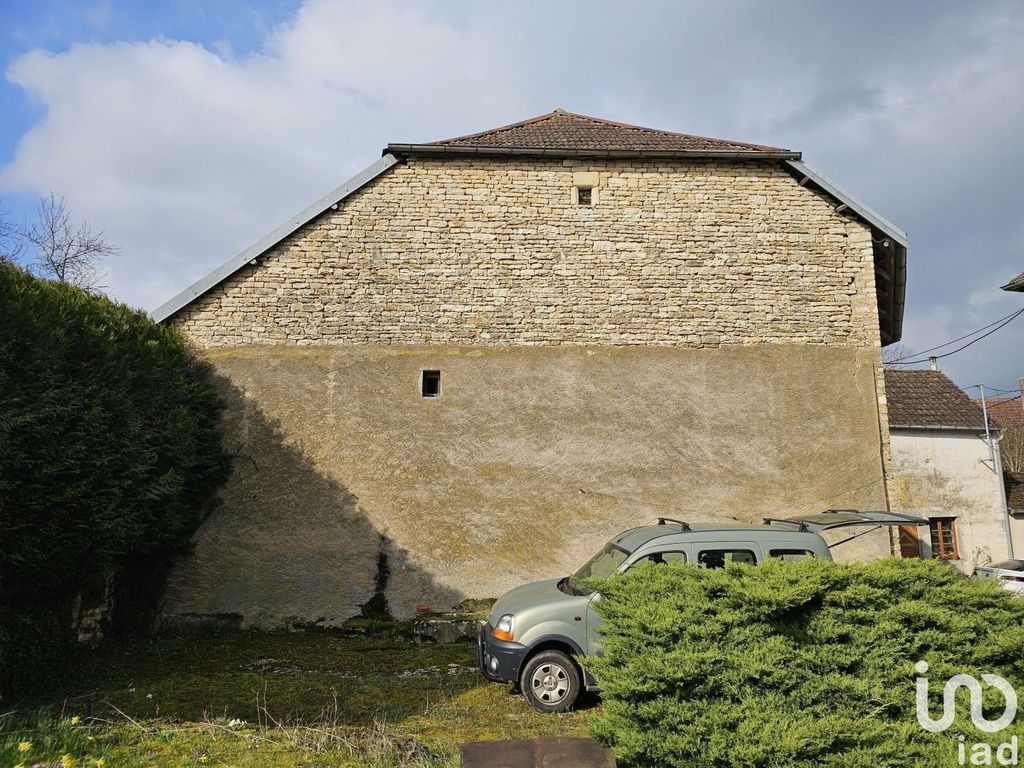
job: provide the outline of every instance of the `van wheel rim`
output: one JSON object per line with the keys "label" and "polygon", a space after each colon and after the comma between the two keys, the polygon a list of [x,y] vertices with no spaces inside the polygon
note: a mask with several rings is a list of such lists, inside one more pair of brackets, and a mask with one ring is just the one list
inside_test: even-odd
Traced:
{"label": "van wheel rim", "polygon": [[565,699],[570,687],[567,670],[562,665],[551,663],[540,664],[531,677],[531,688],[534,695],[537,699],[547,704],[555,704]]}

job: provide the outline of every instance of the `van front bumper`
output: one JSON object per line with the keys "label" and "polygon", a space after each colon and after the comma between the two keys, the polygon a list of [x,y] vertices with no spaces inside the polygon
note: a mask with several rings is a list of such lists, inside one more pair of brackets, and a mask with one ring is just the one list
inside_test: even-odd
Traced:
{"label": "van front bumper", "polygon": [[478,634],[478,658],[480,671],[486,679],[496,682],[517,682],[522,664],[530,648],[518,643],[505,641],[494,638],[491,632],[492,627],[489,623],[481,624]]}

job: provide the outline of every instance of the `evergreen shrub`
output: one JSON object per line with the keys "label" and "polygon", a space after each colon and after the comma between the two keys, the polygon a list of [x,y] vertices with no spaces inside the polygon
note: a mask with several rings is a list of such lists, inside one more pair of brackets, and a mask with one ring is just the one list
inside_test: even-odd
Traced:
{"label": "evergreen shrub", "polygon": [[[969,765],[973,743],[1000,744],[1023,732],[1015,725],[993,735],[974,728],[964,690],[957,696],[957,719],[947,731],[933,735],[918,725],[915,704],[916,662],[927,661],[932,718],[941,717],[943,685],[954,674],[998,674],[1024,692],[1024,600],[999,589],[993,581],[967,579],[942,562],[890,558],[865,564],[848,565],[813,559],[707,569],[684,565],[641,565],[625,574],[592,584],[604,597],[596,605],[603,618],[603,657],[587,661],[601,686],[604,704],[591,723],[594,736],[614,748],[621,765],[697,767],[934,766],[959,764],[959,735],[965,735]],[[984,686],[986,712],[991,720],[1003,713],[1004,698],[992,687]]]}
{"label": "evergreen shrub", "polygon": [[121,568],[160,563],[167,555],[181,549],[215,503],[217,489],[228,475],[229,463],[216,428],[222,406],[208,372],[176,330],[154,323],[142,312],[72,286],[39,279],[8,263],[0,263],[0,690],[17,688],[43,670],[59,674],[62,660],[75,640],[74,611],[84,596],[101,594]]}

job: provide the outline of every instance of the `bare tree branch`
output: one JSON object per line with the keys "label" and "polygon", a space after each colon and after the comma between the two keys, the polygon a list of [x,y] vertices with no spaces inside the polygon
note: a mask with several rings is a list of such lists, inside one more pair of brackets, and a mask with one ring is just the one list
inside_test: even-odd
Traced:
{"label": "bare tree branch", "polygon": [[902,343],[898,343],[887,346],[882,351],[883,363],[887,367],[900,360],[908,357],[909,352],[906,346]]}
{"label": "bare tree branch", "polygon": [[1003,468],[1011,473],[1018,474],[1024,473],[1024,426],[1017,426],[1006,429],[1005,435],[1000,444]]}
{"label": "bare tree branch", "polygon": [[31,227],[22,227],[18,233],[35,251],[36,260],[33,265],[37,271],[44,275],[91,290],[98,290],[104,274],[101,265],[102,259],[119,253],[119,249],[105,241],[103,232],[93,233],[84,220],[76,229],[72,223],[71,214],[64,197],[57,199],[52,193],[39,201],[37,220]]}
{"label": "bare tree branch", "polygon": [[7,212],[0,208],[0,261],[13,262],[20,256],[24,249],[25,245],[16,226],[7,220]]}

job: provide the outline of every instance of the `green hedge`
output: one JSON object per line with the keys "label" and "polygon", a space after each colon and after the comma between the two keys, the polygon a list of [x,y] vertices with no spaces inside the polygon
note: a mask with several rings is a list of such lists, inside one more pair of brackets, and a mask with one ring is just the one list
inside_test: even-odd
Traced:
{"label": "green hedge", "polygon": [[110,575],[129,565],[137,572],[139,563],[158,564],[165,555],[182,547],[211,508],[230,467],[215,427],[222,407],[206,371],[176,331],[153,323],[141,312],[65,284],[38,279],[10,264],[0,264],[0,559],[0,686],[11,686],[31,677],[32,668],[59,663],[61,640],[70,640],[69,609],[81,593],[96,592]]}
{"label": "green hedge", "polygon": [[[770,561],[756,567],[736,565],[720,571],[683,566],[646,565],[595,586],[606,598],[597,605],[604,618],[604,657],[589,662],[600,683],[605,703],[591,724],[595,737],[613,746],[623,766],[729,766],[867,766],[957,765],[958,735],[964,734],[969,742],[1003,743],[1020,728],[989,735],[974,730],[964,692],[960,694],[957,720],[947,732],[930,735],[916,722],[914,665],[921,659],[930,663],[931,717],[940,717],[942,684],[953,674],[998,673],[1024,693],[1024,604],[992,583],[964,578],[942,563],[892,558],[863,565],[845,565],[811,559],[798,562]],[[1002,697],[986,686],[986,709],[991,719],[1002,713]]]}

